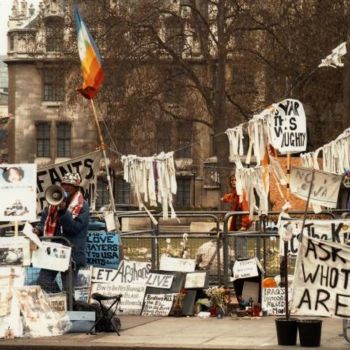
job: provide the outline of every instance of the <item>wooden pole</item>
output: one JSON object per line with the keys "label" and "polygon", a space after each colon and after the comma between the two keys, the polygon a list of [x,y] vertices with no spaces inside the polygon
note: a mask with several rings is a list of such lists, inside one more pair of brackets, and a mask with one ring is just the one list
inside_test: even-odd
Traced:
{"label": "wooden pole", "polygon": [[18,221],[15,221],[14,224],[15,231],[14,232],[14,236],[17,237],[18,237],[19,230],[19,226]]}
{"label": "wooden pole", "polygon": [[[116,211],[115,204],[112,187],[111,184],[111,179],[107,162],[106,150],[106,146],[104,143],[103,137],[99,123],[93,99],[90,99],[95,121],[99,136],[100,144],[102,151],[104,159],[105,168],[107,177],[109,192],[110,198],[110,202],[112,206],[114,221],[116,221],[114,216]],[[115,222],[115,224],[116,228],[120,228],[119,227],[118,223]]]}

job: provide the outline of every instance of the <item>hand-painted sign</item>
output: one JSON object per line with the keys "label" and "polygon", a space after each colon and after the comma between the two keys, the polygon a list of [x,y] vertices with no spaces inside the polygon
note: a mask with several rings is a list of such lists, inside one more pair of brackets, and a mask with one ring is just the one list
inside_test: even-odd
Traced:
{"label": "hand-painted sign", "polygon": [[[312,182],[312,187],[310,195],[310,203],[323,206],[330,208],[336,208],[340,186],[342,180],[342,176],[322,171],[299,167],[292,167],[291,169],[290,186],[291,192],[298,197],[302,199],[307,200],[311,183]],[[312,180],[312,172],[314,172],[314,179]]]}
{"label": "hand-painted sign", "polygon": [[305,151],[307,142],[306,119],[305,112],[302,104],[300,101],[293,99],[287,99],[273,105],[275,109],[275,113],[269,115],[267,121],[269,129],[269,134],[270,142],[274,148],[278,150],[282,154],[293,153],[297,153]]}
{"label": "hand-painted sign", "polygon": [[307,236],[303,236],[299,249],[293,285],[293,292],[291,312],[296,315],[350,318],[350,313],[349,282],[350,262],[350,251],[349,247],[339,244],[315,239]]}

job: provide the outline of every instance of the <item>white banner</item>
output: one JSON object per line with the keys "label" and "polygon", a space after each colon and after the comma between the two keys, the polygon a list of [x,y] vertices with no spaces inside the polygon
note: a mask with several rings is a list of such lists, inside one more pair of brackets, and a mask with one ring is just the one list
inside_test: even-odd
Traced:
{"label": "white banner", "polygon": [[255,257],[251,259],[245,260],[240,261],[236,260],[233,267],[233,278],[234,280],[244,278],[255,277],[259,275],[257,262]]}
{"label": "white banner", "polygon": [[43,167],[37,170],[37,200],[38,210],[41,211],[45,206],[45,191],[50,185],[59,184],[63,176],[68,172],[76,172],[80,174],[82,180],[81,185],[86,191],[89,187],[89,184],[93,181],[94,177],[98,171],[101,157],[101,151],[95,151],[68,161]]}
{"label": "white banner", "polygon": [[296,315],[333,317],[350,318],[349,274],[350,270],[350,248],[340,244],[327,242],[309,237],[303,236],[299,249],[293,285],[293,292],[291,309],[291,313]]}
{"label": "white banner", "polygon": [[70,261],[71,247],[66,246],[62,244],[44,241],[42,243],[42,247],[35,250],[32,254],[32,266],[34,267],[63,272],[68,270]]}
{"label": "white banner", "polygon": [[160,259],[160,270],[165,271],[169,271],[188,272],[194,272],[195,270],[195,261],[196,260],[192,259],[174,258],[163,255]]}
{"label": "white banner", "polygon": [[[314,238],[333,242],[343,244],[350,244],[350,219],[335,219],[333,220],[306,220],[304,226],[303,235]],[[302,220],[291,220],[284,222],[288,225],[288,229],[292,231],[292,238],[288,242],[288,255],[297,255],[298,251],[299,243],[299,236],[301,231],[302,225]],[[280,255],[283,255],[284,249],[284,241],[280,239]]]}
{"label": "white banner", "polygon": [[338,195],[342,179],[342,175],[338,175],[318,170],[308,169],[310,168],[293,167],[291,168],[290,185],[290,189],[293,194],[302,199],[307,200],[312,177],[312,172],[315,172],[310,198],[310,203],[331,208],[336,208],[337,206]]}
{"label": "white banner", "polygon": [[150,272],[151,266],[151,262],[146,262],[132,261],[122,260],[119,265],[118,269],[94,268],[92,270],[92,282],[103,283],[110,283],[114,284],[123,283],[130,283],[142,285],[146,285]]}
{"label": "white banner", "polygon": [[173,275],[167,275],[154,273],[150,273],[146,282],[146,286],[152,287],[156,288],[169,289],[171,288],[174,277]]}
{"label": "white banner", "polygon": [[24,220],[32,221],[36,219],[36,164],[1,164],[0,167],[0,221],[26,221]]}
{"label": "white banner", "polygon": [[273,105],[275,109],[275,113],[268,116],[267,120],[270,142],[274,148],[278,150],[282,154],[302,152],[306,150],[307,141],[306,118],[304,109],[302,104],[300,101],[293,99],[287,99]]}
{"label": "white banner", "polygon": [[[275,287],[277,288],[262,288],[262,309],[267,311],[267,315],[285,315],[286,312],[285,307],[285,288]],[[288,299],[290,303],[292,294],[292,288],[288,288]]]}

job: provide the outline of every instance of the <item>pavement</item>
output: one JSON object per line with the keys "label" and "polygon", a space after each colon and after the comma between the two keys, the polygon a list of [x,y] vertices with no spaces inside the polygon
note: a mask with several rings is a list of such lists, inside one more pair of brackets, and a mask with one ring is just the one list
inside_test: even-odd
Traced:
{"label": "pavement", "polygon": [[[115,333],[98,333],[94,335],[88,335],[84,333],[68,333],[57,337],[35,338],[20,338],[12,340],[0,340],[0,349],[12,350],[16,349],[35,350],[87,349],[100,350],[116,348],[122,350],[163,349],[169,350],[182,349],[209,349],[213,350],[224,349],[289,349],[293,348],[308,349],[300,346],[298,338],[296,346],[278,346],[275,323],[275,317],[270,316],[258,318],[232,318],[228,316],[222,319],[212,318],[202,319],[198,317],[161,317],[127,316],[120,315],[122,329],[119,336]],[[334,318],[322,318],[321,346],[317,349],[350,349],[350,345],[341,334],[343,329],[342,320]]]}

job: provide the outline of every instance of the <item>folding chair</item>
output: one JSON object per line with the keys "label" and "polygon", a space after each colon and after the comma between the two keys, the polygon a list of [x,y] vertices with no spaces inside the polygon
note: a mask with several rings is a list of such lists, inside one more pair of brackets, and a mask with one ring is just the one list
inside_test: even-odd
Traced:
{"label": "folding chair", "polygon": [[[122,294],[115,295],[111,296],[105,296],[101,294],[97,293],[93,293],[90,297],[98,302],[102,313],[102,317],[98,318],[90,329],[86,334],[96,334],[95,327],[101,322],[105,322],[106,328],[114,330],[120,337],[119,331],[121,327],[121,323],[119,318],[115,317],[118,306],[121,300]],[[110,300],[114,300],[108,308],[103,305],[101,301],[107,301]]]}

